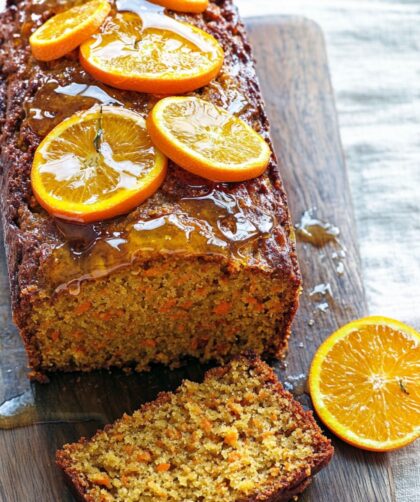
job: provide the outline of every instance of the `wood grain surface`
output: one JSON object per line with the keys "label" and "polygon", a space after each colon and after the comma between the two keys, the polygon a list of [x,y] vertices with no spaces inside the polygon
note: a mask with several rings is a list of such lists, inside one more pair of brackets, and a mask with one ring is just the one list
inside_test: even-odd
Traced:
{"label": "wood grain surface", "polygon": [[[341,232],[338,240],[319,248],[304,242],[298,242],[298,251],[304,282],[304,288],[286,363],[275,365],[281,378],[304,405],[311,406],[303,385],[312,356],[323,339],[341,324],[367,313],[349,188],[340,141],[323,39],[317,26],[305,20],[283,17],[249,20],[249,31],[257,61],[257,67],[272,126],[272,134],[294,221],[298,221],[303,211],[316,207],[317,216],[338,226]],[[4,256],[2,256],[0,274],[0,314],[4,333],[1,339],[0,366],[0,411],[12,413],[14,406],[22,410],[21,419],[40,423],[31,426],[0,431],[0,502],[72,502],[73,498],[54,462],[55,449],[84,435],[89,437],[96,429],[137,408],[141,403],[153,399],[159,391],[175,389],[183,378],[200,379],[205,369],[193,361],[185,368],[173,371],[160,367],[145,375],[127,375],[122,372],[96,372],[86,375],[53,375],[48,385],[29,384],[25,374],[25,358],[21,344],[11,320]],[[329,467],[320,473],[300,500],[307,502],[391,502],[395,500],[394,485],[387,455],[362,452],[333,438],[336,454]],[[318,284],[330,284],[331,294],[310,294]],[[340,262],[343,270],[337,271]]]}
{"label": "wood grain surface", "polygon": [[[282,380],[307,372],[315,350],[330,333],[346,322],[367,314],[350,190],[342,150],[323,36],[316,24],[299,18],[275,17],[252,19],[248,29],[257,62],[257,70],[271,123],[272,135],[293,218],[296,223],[305,210],[316,208],[318,217],[339,227],[340,231],[339,243],[331,243],[320,249],[306,242],[298,242],[298,255],[304,283],[301,305],[295,321],[287,359],[287,368]],[[306,501],[375,502],[395,501],[394,484],[387,454],[365,453],[334,438],[336,454],[329,467],[318,475],[316,480],[301,499]],[[317,284],[330,284],[332,295],[310,295]],[[335,254],[343,250],[347,256],[343,259],[344,273],[338,274]],[[325,313],[316,308],[320,303],[329,303]]]}

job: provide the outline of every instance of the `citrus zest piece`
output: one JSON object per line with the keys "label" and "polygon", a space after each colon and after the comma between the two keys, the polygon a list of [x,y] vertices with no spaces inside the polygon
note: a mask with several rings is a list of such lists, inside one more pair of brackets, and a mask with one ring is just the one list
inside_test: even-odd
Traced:
{"label": "citrus zest piece", "polygon": [[149,0],[153,3],[164,7],[171,10],[179,12],[194,13],[200,13],[204,12],[207,8],[210,0]]}
{"label": "citrus zest piece", "polygon": [[271,151],[266,141],[245,122],[221,108],[207,101],[194,97],[169,97],[161,100],[156,104],[147,119],[147,126],[153,143],[173,161],[188,171],[205,178],[216,181],[242,181],[257,177],[265,171],[270,160]]}
{"label": "citrus zest piece", "polygon": [[354,446],[371,451],[389,451],[405,446],[419,437],[420,433],[420,334],[410,327],[398,321],[383,317],[371,316],[349,323],[335,332],[320,346],[312,362],[309,377],[310,394],[316,411],[321,419],[338,437]]}
{"label": "citrus zest piece", "polygon": [[142,116],[130,110],[113,106],[96,106],[86,111],[73,115],[56,126],[44,139],[36,150],[31,171],[32,187],[37,201],[52,215],[79,222],[89,222],[114,217],[128,212],[153,194],[162,183],[166,175],[167,159],[152,144]]}
{"label": "citrus zest piece", "polygon": [[50,61],[61,57],[78,47],[83,42],[93,35],[99,28],[111,10],[111,6],[107,0],[93,0],[65,11],[54,16],[48,20],[31,35],[29,40],[32,52],[35,58],[44,61]]}
{"label": "citrus zest piece", "polygon": [[119,12],[103,25],[100,31],[80,46],[80,61],[85,70],[98,80],[116,88],[163,95],[189,92],[208,84],[220,72],[224,56],[223,50],[215,38],[197,27],[176,20],[168,16],[145,11],[140,15],[130,12]]}

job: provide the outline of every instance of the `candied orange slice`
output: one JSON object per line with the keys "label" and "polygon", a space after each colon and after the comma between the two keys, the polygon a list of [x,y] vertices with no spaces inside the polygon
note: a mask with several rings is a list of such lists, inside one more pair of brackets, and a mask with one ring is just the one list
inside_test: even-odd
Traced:
{"label": "candied orange slice", "polygon": [[204,12],[207,8],[210,0],[150,0],[151,2],[164,7],[171,10],[180,12],[193,13],[200,13]]}
{"label": "candied orange slice", "polygon": [[96,106],[85,112],[76,114],[63,121],[50,132],[41,143],[36,151],[33,162],[31,176],[33,191],[40,205],[53,215],[75,221],[86,222],[109,218],[128,212],[154,193],[163,181],[166,173],[167,159],[152,144],[142,116],[126,109],[112,106]]}
{"label": "candied orange slice", "polygon": [[104,21],[111,9],[109,2],[106,0],[92,0],[81,5],[76,6],[52,17],[36,30],[30,37],[30,44],[32,52],[35,58],[44,61],[48,61],[60,58],[77,47],[95,33]]}
{"label": "candied orange slice", "polygon": [[149,12],[141,13],[141,16],[130,12],[122,12],[117,14],[103,25],[101,31],[82,44],[80,51],[80,60],[83,67],[96,79],[117,88],[157,94],[170,94],[183,93],[194,90],[207,84],[218,74],[223,63],[224,52],[216,39],[202,30],[186,23],[182,23],[167,16]]}
{"label": "candied orange slice", "polygon": [[153,143],[172,160],[185,169],[204,178],[217,181],[241,181],[257,177],[265,171],[270,159],[271,151],[266,141],[245,122],[221,108],[207,101],[194,97],[169,97],[161,100],[155,105],[147,120],[147,126]]}
{"label": "candied orange slice", "polygon": [[328,338],[320,347],[315,355],[310,369],[309,382],[310,391],[315,409],[323,422],[338,436],[346,442],[363,449],[375,451],[386,451],[396,449],[412,442],[420,436],[420,335],[412,328],[400,322],[383,317],[367,317],[345,325]]}

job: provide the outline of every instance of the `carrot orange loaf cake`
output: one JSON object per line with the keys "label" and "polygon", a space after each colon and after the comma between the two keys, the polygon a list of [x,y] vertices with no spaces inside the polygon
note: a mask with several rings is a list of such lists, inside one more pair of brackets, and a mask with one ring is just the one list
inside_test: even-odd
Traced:
{"label": "carrot orange loaf cake", "polygon": [[286,501],[306,489],[313,475],[330,462],[333,452],[330,441],[322,435],[310,412],[306,412],[279,383],[274,373],[266,364],[251,356],[235,359],[227,366],[209,371],[201,384],[185,381],[175,393],[162,393],[156,401],[144,405],[131,416],[127,415],[98,433],[90,440],[82,439],[77,443],[66,445],[57,454],[57,460],[82,500],[93,502],[144,502],[154,500],[224,502],[237,501]]}
{"label": "carrot orange loaf cake", "polygon": [[[162,96],[153,94],[149,87],[143,92],[123,89],[129,84],[116,78],[112,86],[101,72],[81,59],[77,48],[63,56],[47,61],[38,60],[31,51],[29,37],[51,17],[84,2],[71,0],[9,0],[7,8],[0,16],[1,206],[10,280],[14,318],[25,343],[31,367],[40,374],[50,371],[132,366],[141,372],[156,362],[176,366],[186,356],[224,361],[248,348],[263,356],[280,356],[285,350],[292,320],[297,307],[300,279],[286,197],[273,152],[265,173],[247,181],[211,181],[190,172],[172,161],[168,162],[166,175],[158,190],[125,214],[95,221],[81,222],[59,217],[45,209],[32,189],[31,174],[35,153],[41,142],[56,126],[75,114],[97,107],[125,109],[145,119]],[[202,14],[189,14],[154,8],[153,19],[171,19],[200,29],[212,36],[224,52],[223,67],[209,70],[210,83],[189,93],[223,109],[244,121],[270,145],[269,128],[245,31],[231,0],[212,0]],[[141,13],[152,5],[144,0],[111,2],[105,25],[115,33],[121,23],[135,19],[121,14],[129,6]],[[143,34],[140,30],[130,49],[141,48]],[[99,133],[92,141],[97,150],[103,147]],[[63,165],[63,173],[74,167]],[[86,189],[93,186],[91,181],[83,185]],[[155,88],[161,92],[166,89],[163,85]]]}

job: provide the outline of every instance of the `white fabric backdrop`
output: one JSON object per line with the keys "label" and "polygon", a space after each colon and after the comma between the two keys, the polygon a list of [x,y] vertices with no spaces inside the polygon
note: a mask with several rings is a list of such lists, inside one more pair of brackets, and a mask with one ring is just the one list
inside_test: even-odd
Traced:
{"label": "white fabric backdrop", "polygon": [[[316,21],[322,28],[326,38],[333,84],[335,90],[340,123],[355,209],[366,290],[370,313],[394,317],[420,328],[420,89],[420,1],[414,0],[237,0],[242,16],[282,14],[303,15]],[[392,469],[397,488],[396,495],[398,502],[420,502],[420,445],[418,440],[417,444],[391,454]]]}

